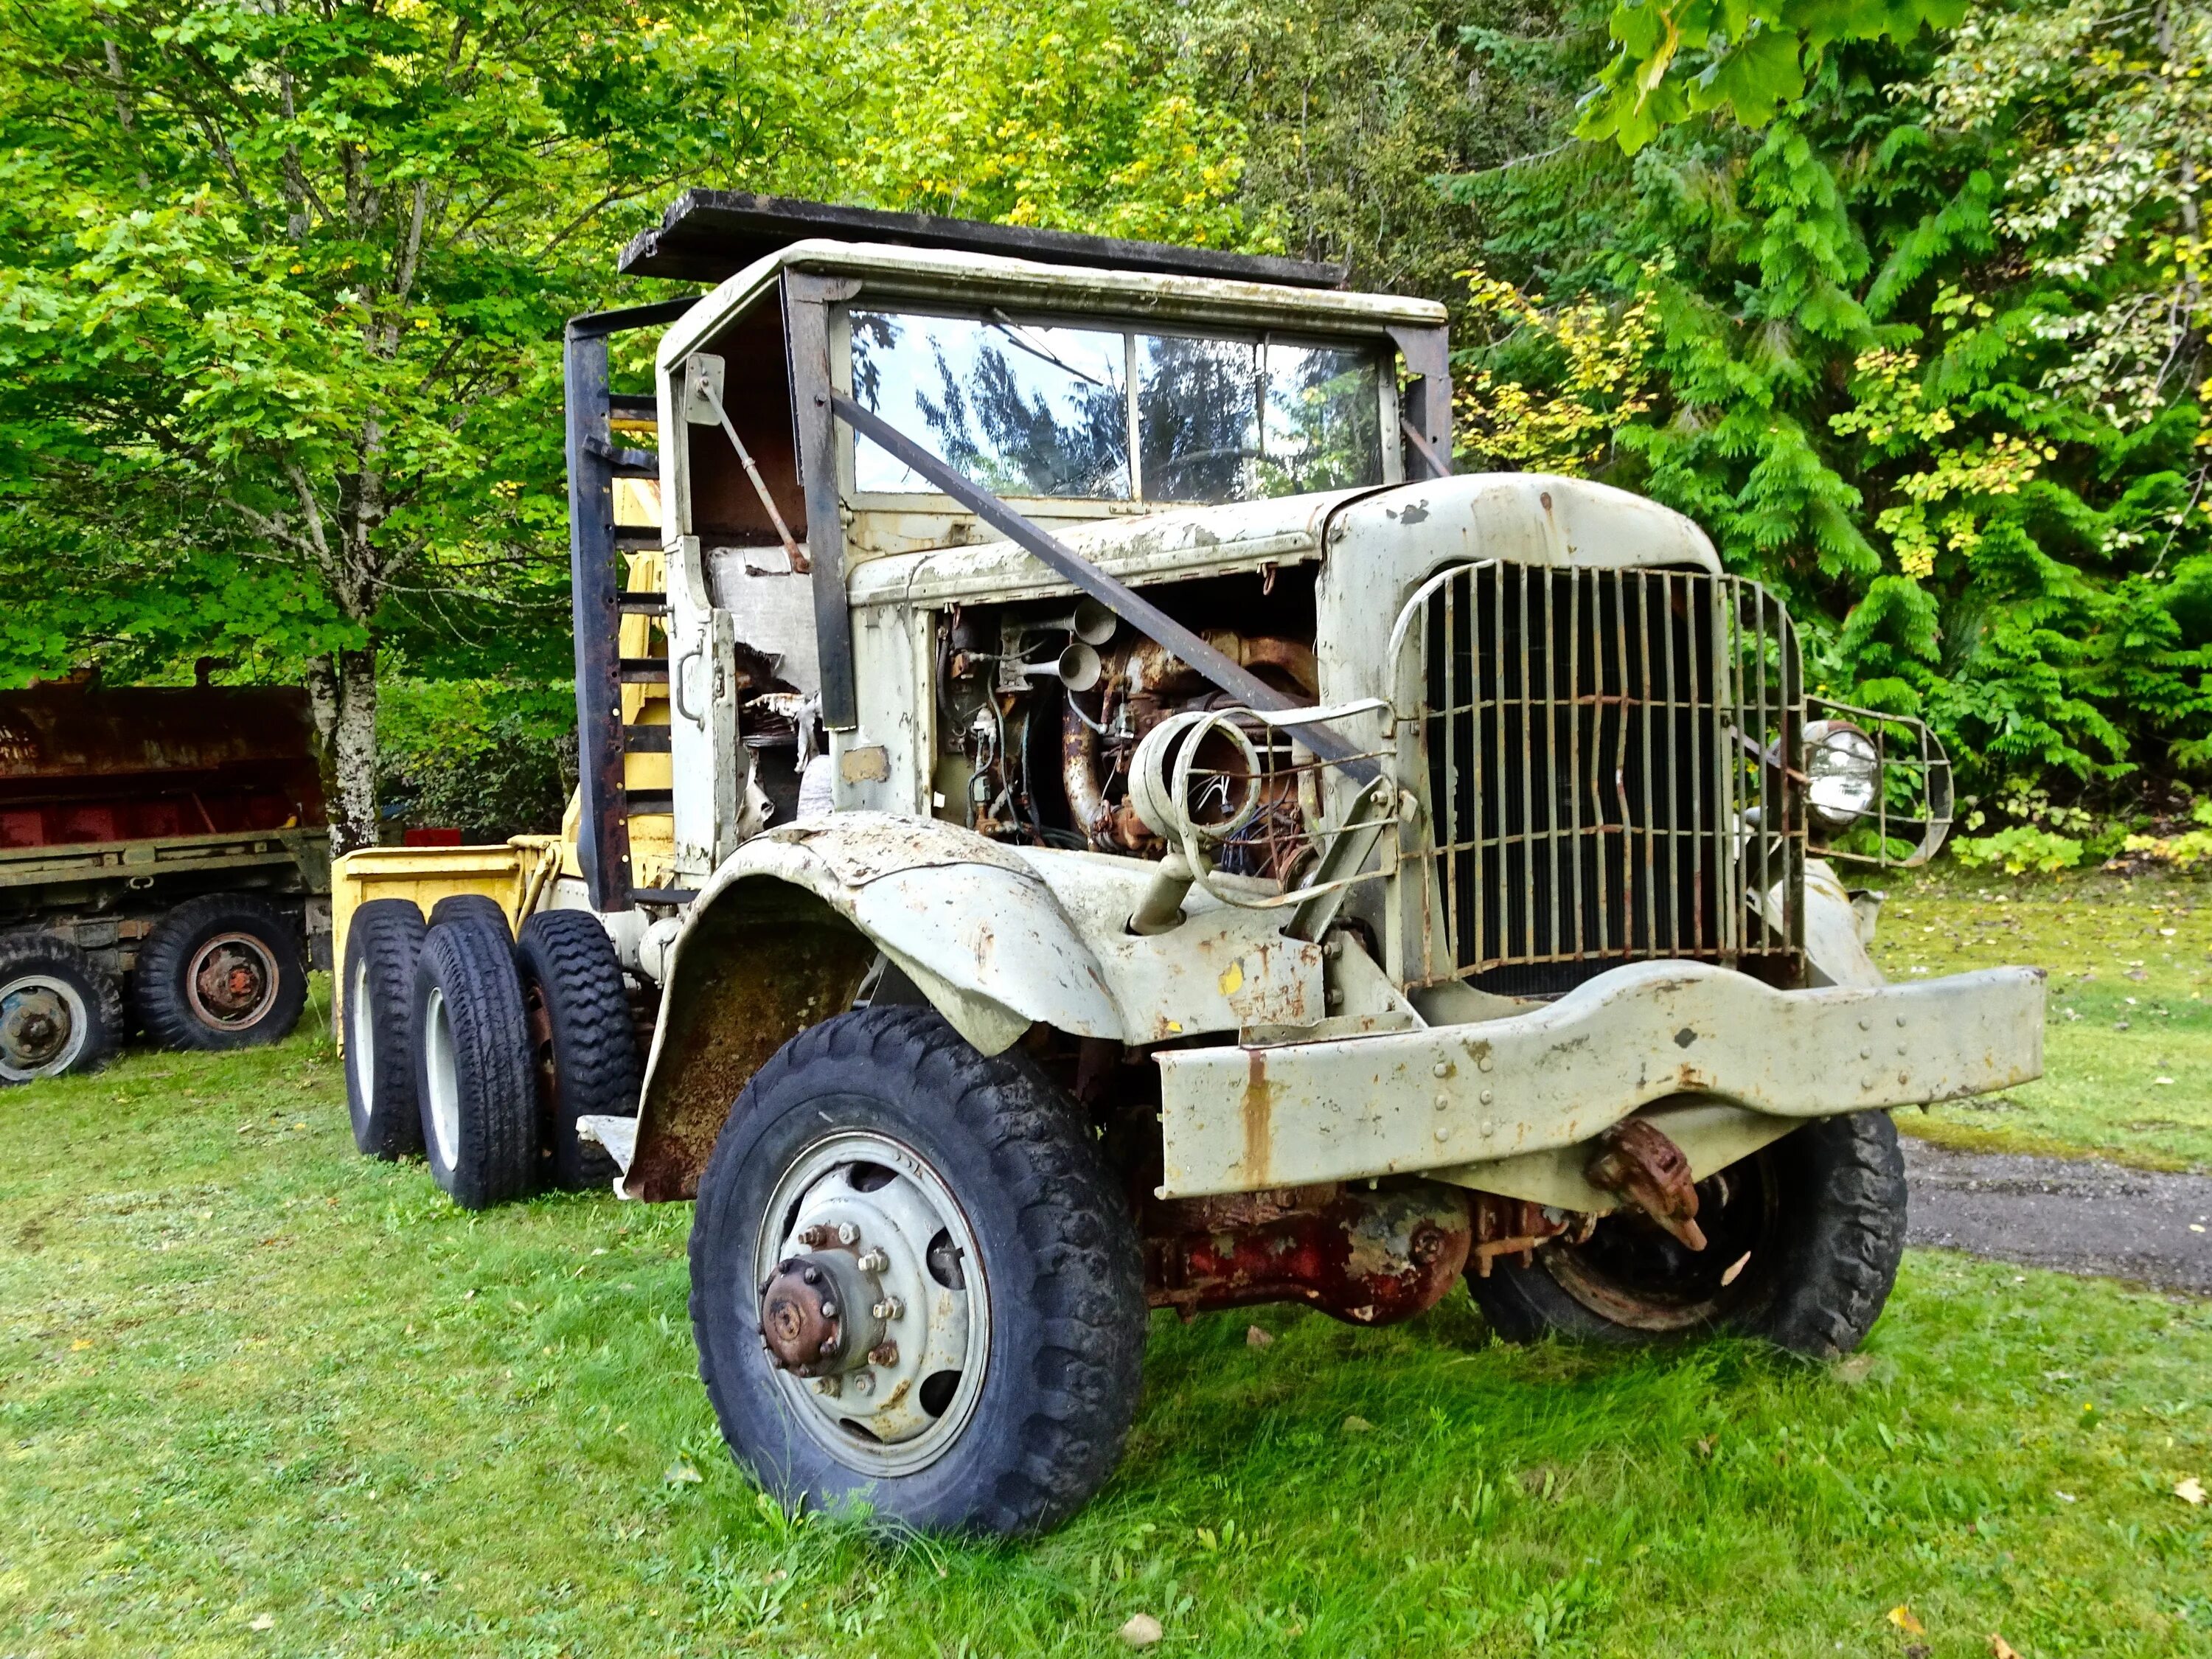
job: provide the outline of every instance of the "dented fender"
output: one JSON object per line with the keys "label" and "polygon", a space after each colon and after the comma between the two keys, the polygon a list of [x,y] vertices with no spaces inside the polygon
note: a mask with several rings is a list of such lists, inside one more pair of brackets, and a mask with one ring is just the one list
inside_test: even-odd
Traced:
{"label": "dented fender", "polygon": [[953,825],[856,811],[778,828],[744,842],[702,888],[672,948],[641,1097],[635,1152],[621,1185],[625,1195],[650,1200],[691,1198],[728,1110],[750,1078],[792,1036],[848,1008],[878,953],[890,959],[979,1052],[1000,1053],[1038,1020],[1081,1036],[1118,1036],[1122,1023],[1095,960],[1037,874],[1006,848]]}
{"label": "dented fender", "polygon": [[811,893],[846,919],[898,967],[969,1042],[987,1055],[1007,1048],[1035,1022],[1082,1036],[1115,1038],[1122,1032],[1120,1014],[1097,958],[1043,880],[1016,852],[963,828],[939,821],[850,811],[774,830],[741,846],[701,893],[694,915],[712,906],[721,894],[748,881],[774,878]]}

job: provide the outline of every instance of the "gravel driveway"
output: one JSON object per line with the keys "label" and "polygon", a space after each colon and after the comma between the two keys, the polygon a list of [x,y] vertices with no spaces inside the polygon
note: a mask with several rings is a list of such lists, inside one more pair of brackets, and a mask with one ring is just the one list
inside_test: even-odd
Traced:
{"label": "gravel driveway", "polygon": [[2026,1266],[2118,1278],[2167,1290],[2212,1295],[2212,1177],[2149,1172],[2101,1162],[1954,1152],[1906,1137],[1904,1141],[1910,1193],[1910,1243],[1916,1246],[1948,1248]]}

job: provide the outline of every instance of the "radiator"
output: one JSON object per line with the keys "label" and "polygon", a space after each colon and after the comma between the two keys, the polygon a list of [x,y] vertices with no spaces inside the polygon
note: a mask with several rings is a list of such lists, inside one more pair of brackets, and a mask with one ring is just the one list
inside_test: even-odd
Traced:
{"label": "radiator", "polygon": [[1752,581],[1680,570],[1559,569],[1489,561],[1454,569],[1425,586],[1405,636],[1407,684],[1419,687],[1408,781],[1425,791],[1429,833],[1401,866],[1416,882],[1416,920],[1400,977],[1411,987],[1456,979],[1504,995],[1555,995],[1621,962],[1661,957],[1716,962],[1794,984],[1801,964],[1804,834],[1798,752],[1803,693],[1796,635],[1782,603]]}

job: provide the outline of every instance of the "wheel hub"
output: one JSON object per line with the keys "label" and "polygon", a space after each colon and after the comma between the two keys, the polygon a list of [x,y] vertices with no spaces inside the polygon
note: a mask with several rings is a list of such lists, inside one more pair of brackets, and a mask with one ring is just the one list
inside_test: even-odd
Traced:
{"label": "wheel hub", "polygon": [[[848,1373],[867,1363],[866,1353],[879,1343],[880,1320],[871,1322],[868,1309],[882,1297],[873,1285],[864,1284],[855,1254],[848,1250],[811,1254],[785,1259],[767,1285],[762,1299],[761,1328],[774,1364],[801,1377],[815,1377]],[[848,1332],[862,1333],[861,1340],[848,1340]]]}
{"label": "wheel hub", "polygon": [[245,933],[228,933],[206,942],[196,957],[188,976],[188,994],[194,1011],[204,1023],[225,1029],[254,1024],[274,1004],[278,975],[263,943]]}
{"label": "wheel hub", "polygon": [[52,1059],[67,1034],[67,1022],[57,998],[47,990],[21,994],[9,1000],[4,1038],[11,1058],[26,1066],[41,1064]]}
{"label": "wheel hub", "polygon": [[975,1240],[944,1182],[911,1149],[875,1134],[848,1132],[807,1151],[784,1176],[767,1213],[785,1224],[764,1226],[761,1238],[758,1317],[766,1363],[781,1376],[802,1424],[842,1462],[872,1474],[903,1473],[935,1461],[959,1432],[979,1392],[988,1352],[988,1316]]}
{"label": "wheel hub", "polygon": [[64,1070],[81,1046],[86,1021],[81,1003],[69,987],[44,977],[24,977],[0,988],[0,1074],[11,1081],[21,1081],[46,1072]]}

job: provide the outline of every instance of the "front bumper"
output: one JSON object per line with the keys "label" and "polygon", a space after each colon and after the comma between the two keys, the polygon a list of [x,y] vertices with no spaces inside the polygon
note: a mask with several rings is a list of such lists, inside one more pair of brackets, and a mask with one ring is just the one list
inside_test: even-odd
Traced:
{"label": "front bumper", "polygon": [[1709,963],[1637,963],[1602,974],[1549,1006],[1498,1020],[1304,1043],[1162,1051],[1164,1197],[1188,1197],[1434,1170],[1479,1186],[1479,1172],[1458,1169],[1581,1144],[1639,1108],[1678,1096],[1700,1097],[1777,1119],[1802,1119],[1974,1096],[2041,1075],[2045,975],[2034,968],[1999,969],[1908,984],[1784,991]]}

